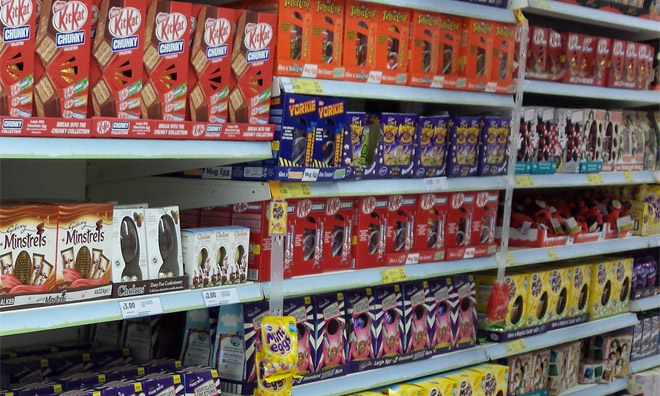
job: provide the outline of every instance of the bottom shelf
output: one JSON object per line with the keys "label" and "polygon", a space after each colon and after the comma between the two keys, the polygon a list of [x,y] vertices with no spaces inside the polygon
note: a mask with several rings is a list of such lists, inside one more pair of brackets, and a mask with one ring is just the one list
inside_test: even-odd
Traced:
{"label": "bottom shelf", "polygon": [[605,396],[626,389],[628,383],[627,378],[621,378],[611,383],[604,384],[600,384],[578,385],[571,388],[560,394],[560,396]]}
{"label": "bottom shelf", "polygon": [[657,367],[660,367],[660,356],[656,355],[654,355],[638,360],[630,362],[630,369],[631,373],[637,373]]}

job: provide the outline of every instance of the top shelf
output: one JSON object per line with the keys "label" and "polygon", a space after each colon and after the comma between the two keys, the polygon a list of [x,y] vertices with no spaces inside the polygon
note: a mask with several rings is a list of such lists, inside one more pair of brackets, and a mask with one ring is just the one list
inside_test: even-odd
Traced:
{"label": "top shelf", "polygon": [[630,40],[641,41],[656,39],[660,39],[660,22],[615,13],[556,1],[542,0],[509,0],[509,8],[514,9],[521,9],[525,12],[531,14],[556,18],[568,21],[573,21],[595,26],[604,27],[620,31]]}
{"label": "top shelf", "polygon": [[467,17],[471,17],[501,22],[512,23],[516,23],[516,18],[511,10],[472,3],[452,0],[363,0],[367,2],[415,9]]}

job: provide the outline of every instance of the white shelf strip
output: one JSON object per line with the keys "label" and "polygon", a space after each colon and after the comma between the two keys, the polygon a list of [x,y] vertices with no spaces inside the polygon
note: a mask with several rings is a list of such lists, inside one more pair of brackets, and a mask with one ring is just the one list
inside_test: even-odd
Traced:
{"label": "white shelf strip", "polygon": [[292,396],[336,396],[345,395],[360,391],[390,384],[403,382],[408,380],[481,363],[488,361],[485,349],[481,346],[465,350],[436,356],[424,360],[391,366],[349,375],[294,387]]}
{"label": "white shelf strip", "polygon": [[[546,175],[517,175],[519,181],[525,178],[531,178],[532,183],[521,186],[517,186],[523,183],[518,183],[515,189],[536,188],[552,188],[563,187],[586,186],[592,186],[595,184],[589,178],[588,174],[579,174],[558,173]],[[649,183],[656,183],[656,178],[653,172],[647,171],[625,173],[623,172],[603,172],[599,174],[603,181],[597,185],[633,185]]]}
{"label": "white shelf strip", "polygon": [[526,347],[524,351],[516,350],[515,353],[511,353],[508,346],[512,341],[506,343],[492,344],[488,345],[487,351],[491,361],[508,356],[536,350],[568,342],[578,340],[590,336],[624,328],[634,326],[638,321],[637,317],[633,312],[614,316],[556,330],[549,331],[545,333],[524,338]]}
{"label": "white shelf strip", "polygon": [[660,355],[653,355],[642,359],[630,362],[630,369],[631,373],[637,373],[651,369],[660,366]]}
{"label": "white shelf strip", "polygon": [[656,295],[654,296],[646,297],[640,299],[630,301],[630,312],[641,312],[660,308],[660,295]]}
{"label": "white shelf strip", "polygon": [[160,299],[164,313],[183,311],[205,307],[202,290],[207,291],[225,288],[236,288],[240,301],[245,302],[257,301],[264,298],[259,284],[253,283],[247,283],[239,285],[225,286],[217,288],[199,289],[117,299],[109,299],[28,309],[0,312],[0,336],[24,333],[118,320],[122,319],[120,308],[120,303],[135,300],[154,297]]}
{"label": "white shelf strip", "polygon": [[657,105],[660,101],[660,91],[652,91],[632,90],[591,86],[569,84],[554,82],[531,80],[526,80],[524,86],[524,92],[537,94],[578,98],[583,98],[596,99],[602,101],[612,101],[617,102],[626,107],[631,107]]}
{"label": "white shelf strip", "polygon": [[396,6],[441,13],[463,16],[509,23],[516,23],[515,17],[512,11],[504,8],[500,8],[465,2],[452,0],[364,0],[368,2],[387,5]]}
{"label": "white shelf strip", "polygon": [[561,396],[604,396],[612,394],[627,388],[627,378],[619,378],[613,382],[605,384],[578,385],[567,390],[559,395]]}

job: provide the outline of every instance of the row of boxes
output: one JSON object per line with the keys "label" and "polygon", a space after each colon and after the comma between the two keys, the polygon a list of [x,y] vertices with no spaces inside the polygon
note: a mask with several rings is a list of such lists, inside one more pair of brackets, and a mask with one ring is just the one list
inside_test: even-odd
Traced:
{"label": "row of boxes", "polygon": [[630,349],[631,355],[631,360],[638,360],[650,356],[657,356],[660,351],[660,312],[656,310],[645,312],[638,315],[640,320],[635,326],[633,332],[632,345]]}
{"label": "row of boxes", "polygon": [[623,0],[599,0],[595,1],[585,0],[558,0],[566,3],[575,4],[621,14],[636,16],[643,18],[648,18],[656,20],[660,20],[660,5],[656,0],[640,2],[631,2]]}
{"label": "row of boxes", "polygon": [[[296,318],[298,333],[298,369],[304,378],[294,380],[295,383],[304,383],[393,364],[426,358],[433,355],[471,347],[476,344],[474,285],[472,276],[465,275],[449,278],[442,278],[391,285],[304,297],[284,299],[284,314]],[[257,375],[257,364],[255,353],[258,348],[261,319],[269,313],[267,302],[220,307],[220,317],[236,316],[242,319],[232,326],[224,323],[218,325],[218,342],[215,347],[216,366],[227,387],[237,394],[251,394]],[[223,341],[227,337],[243,338],[242,353],[233,354],[235,347]],[[234,366],[244,368],[240,373]]]}
{"label": "row of boxes", "polygon": [[631,357],[631,350],[633,347],[633,336],[630,330],[623,330],[617,332],[593,336],[583,342],[583,355],[580,367],[580,376],[578,382],[584,384],[599,382],[605,383],[612,382],[617,378],[624,378],[628,374]]}
{"label": "row of boxes", "polygon": [[[438,194],[375,196],[356,198],[328,198],[288,200],[287,230],[285,235],[284,278],[333,271],[451,260],[491,255],[495,253],[495,224],[500,193],[492,191]],[[272,240],[268,232],[269,202],[257,202],[182,212],[184,225],[189,227],[235,225],[249,228],[250,246],[249,250],[248,279],[260,281],[269,281]]]}
{"label": "row of boxes", "polygon": [[655,55],[653,47],[646,44],[600,37],[595,37],[578,33],[560,33],[548,28],[531,26],[527,46],[527,66],[526,78],[559,81],[568,83],[630,89],[647,90],[654,78],[653,69]]}

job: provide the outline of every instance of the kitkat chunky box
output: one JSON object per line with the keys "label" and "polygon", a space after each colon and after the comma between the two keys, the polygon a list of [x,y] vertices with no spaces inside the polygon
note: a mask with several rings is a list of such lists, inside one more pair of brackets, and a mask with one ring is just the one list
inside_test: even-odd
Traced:
{"label": "kitkat chunky box", "polygon": [[417,206],[417,195],[400,195],[398,194],[389,196],[388,205],[386,236],[386,265],[401,265],[418,262],[418,255],[411,253],[413,249],[415,226],[415,214]]}
{"label": "kitkat chunky box", "polygon": [[444,260],[444,244],[445,240],[444,236],[447,213],[447,207],[448,199],[446,195],[429,193],[419,195],[417,201],[416,218],[414,235],[413,250],[419,254],[419,263],[439,261]]}
{"label": "kitkat chunky box", "polygon": [[334,197],[332,198],[327,198],[325,205],[326,215],[323,221],[323,259],[321,263],[321,268],[322,272],[326,272],[351,269],[351,240],[353,229],[355,225],[355,200],[351,198],[342,198]]}
{"label": "kitkat chunky box", "polygon": [[35,84],[34,98],[36,114],[41,117],[56,117],[82,119],[86,118],[88,114],[88,99],[91,38],[90,28],[91,20],[91,0],[44,0],[42,4],[42,10],[39,23],[40,27],[36,35],[35,44],[35,51],[44,70],[43,74]]}
{"label": "kitkat chunky box", "polygon": [[190,116],[192,121],[206,121],[216,123],[228,122],[229,93],[233,86],[231,71],[231,65],[237,16],[237,12],[232,9],[204,5],[199,15],[191,56],[191,63],[197,76],[197,84],[193,87],[189,87]]}
{"label": "kitkat chunky box", "polygon": [[445,15],[418,10],[412,10],[412,25],[411,54],[409,74],[409,84],[414,86],[433,87],[449,87],[457,83],[444,77],[449,76],[458,76],[460,52],[462,18],[457,16]]}
{"label": "kitkat chunky box", "polygon": [[232,69],[236,84],[229,96],[229,121],[239,123],[266,124],[269,120],[270,100],[272,95],[271,91],[275,42],[274,34],[277,16],[273,14],[244,11],[238,11],[237,24],[232,55]]}
{"label": "kitkat chunky box", "polygon": [[146,18],[145,38],[143,46],[143,60],[147,75],[146,82],[142,90],[142,118],[181,121],[185,120],[185,113],[187,93],[187,77],[189,62],[189,17],[192,11],[192,6],[188,3],[159,0],[153,0],[149,7]]}
{"label": "kitkat chunky box", "polygon": [[32,97],[34,78],[34,44],[36,7],[35,0],[8,0],[0,2],[0,27],[3,31],[3,35],[0,41],[0,58],[4,60],[0,76],[0,115],[6,115],[16,117],[30,117],[32,113]]}
{"label": "kitkat chunky box", "polygon": [[141,115],[141,95],[143,75],[143,55],[144,35],[147,6],[147,0],[104,0],[101,4],[92,52],[94,61],[100,70],[101,75],[98,81],[92,83],[92,104],[95,116],[127,118],[138,119]]}
{"label": "kitkat chunky box", "polygon": [[480,257],[494,254],[496,249],[495,238],[495,230],[497,215],[499,195],[499,191],[475,192],[474,206],[471,224],[471,241],[470,245],[474,248],[474,257]]}
{"label": "kitkat chunky box", "polygon": [[410,10],[402,8],[392,8],[388,6],[351,0],[347,0],[345,14],[345,27],[343,64],[345,71],[345,80],[362,82],[406,85],[407,80],[408,58],[408,49],[410,34]]}
{"label": "kitkat chunky box", "polygon": [[352,241],[353,248],[352,250],[353,268],[358,269],[385,266],[386,238],[388,208],[388,196],[369,196],[358,198],[355,219],[356,230],[353,234]]}

